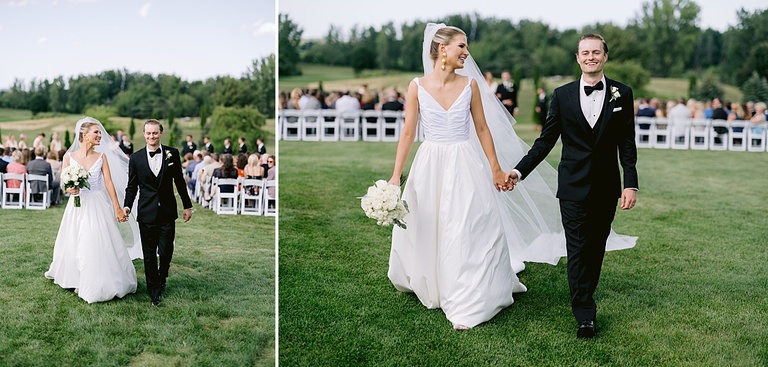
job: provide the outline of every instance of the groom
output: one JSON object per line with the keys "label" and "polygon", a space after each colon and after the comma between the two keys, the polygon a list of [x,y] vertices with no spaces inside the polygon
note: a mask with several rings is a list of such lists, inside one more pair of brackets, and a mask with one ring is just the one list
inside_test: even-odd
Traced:
{"label": "groom", "polygon": [[[562,141],[562,155],[558,170],[558,197],[560,201],[561,215],[565,232],[568,260],[567,269],[572,311],[578,323],[577,338],[592,338],[595,334],[596,304],[593,296],[598,283],[607,240],[619,197],[622,211],[630,209],[635,205],[638,180],[636,168],[637,154],[635,142],[633,107],[633,94],[630,87],[604,76],[603,67],[608,58],[608,46],[599,34],[586,34],[580,38],[576,59],[583,73],[579,79],[556,89],[553,94],[549,112],[541,134],[527,154],[507,176],[512,185],[525,178],[550,153],[559,137]],[[623,171],[623,191],[619,170],[619,163]]]}
{"label": "groom", "polygon": [[[178,149],[167,146],[163,146],[159,143],[163,133],[163,127],[157,120],[152,119],[145,121],[144,128],[146,147],[130,155],[128,179],[125,196],[124,207],[125,216],[129,214],[137,194],[139,192],[137,219],[141,237],[147,286],[151,299],[151,305],[158,306],[165,288],[174,247],[175,221],[178,217],[176,201],[173,190],[174,184],[183,204],[183,221],[188,222],[192,215],[192,204],[187,192],[181,166]],[[159,253],[159,268],[157,257]]]}

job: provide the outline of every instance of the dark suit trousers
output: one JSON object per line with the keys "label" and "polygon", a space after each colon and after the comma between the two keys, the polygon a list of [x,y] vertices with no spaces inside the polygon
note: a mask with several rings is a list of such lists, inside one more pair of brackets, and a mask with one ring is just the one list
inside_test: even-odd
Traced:
{"label": "dark suit trousers", "polygon": [[567,269],[572,308],[576,320],[580,323],[586,320],[596,320],[596,304],[593,297],[598,283],[605,251],[607,238],[610,233],[612,221],[615,215],[617,204],[617,198],[595,197],[590,197],[584,201],[576,201],[560,200],[561,215],[566,237],[567,255]]}
{"label": "dark suit trousers", "polygon": [[[173,242],[175,234],[175,221],[152,224],[143,223],[139,223],[140,232],[142,243],[143,257],[147,287],[150,294],[153,297],[159,296],[161,291],[161,286],[165,283],[169,270],[174,248]],[[158,265],[158,253],[159,255],[159,268]]]}

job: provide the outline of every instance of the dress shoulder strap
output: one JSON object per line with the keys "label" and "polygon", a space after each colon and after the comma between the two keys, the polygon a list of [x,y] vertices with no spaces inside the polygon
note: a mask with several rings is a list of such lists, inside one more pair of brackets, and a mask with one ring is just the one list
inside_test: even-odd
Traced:
{"label": "dress shoulder strap", "polygon": [[412,80],[419,86],[420,86],[420,78],[418,77],[416,77]]}

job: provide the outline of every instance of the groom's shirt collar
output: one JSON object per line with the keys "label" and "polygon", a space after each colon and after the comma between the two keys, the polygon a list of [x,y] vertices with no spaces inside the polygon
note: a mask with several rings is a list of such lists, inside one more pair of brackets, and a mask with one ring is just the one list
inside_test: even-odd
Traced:
{"label": "groom's shirt collar", "polygon": [[605,94],[609,87],[608,86],[604,74],[601,80],[604,86],[602,90],[595,90],[588,96],[587,96],[583,86],[591,85],[585,82],[582,75],[579,80],[579,86],[580,104],[582,112],[584,116],[590,125],[590,127],[594,127],[598,119],[603,108],[603,104],[605,99]]}

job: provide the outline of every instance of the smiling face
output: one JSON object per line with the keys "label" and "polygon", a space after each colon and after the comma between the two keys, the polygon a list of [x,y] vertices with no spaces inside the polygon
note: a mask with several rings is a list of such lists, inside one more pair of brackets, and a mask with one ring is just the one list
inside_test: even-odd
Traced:
{"label": "smiling face", "polygon": [[469,55],[466,36],[460,34],[453,37],[449,44],[442,46],[444,53],[445,51],[446,66],[455,69],[460,69],[464,67],[465,60]]}
{"label": "smiling face", "polygon": [[593,38],[586,38],[579,41],[578,51],[576,57],[578,63],[582,71],[582,73],[588,76],[602,76],[604,65],[608,58],[607,52],[605,52],[603,43],[601,40]]}
{"label": "smiling face", "polygon": [[101,133],[99,127],[96,125],[91,125],[87,129],[83,134],[83,141],[88,143],[94,146],[100,145],[101,137]]}
{"label": "smiling face", "polygon": [[160,140],[162,136],[162,132],[159,124],[149,123],[144,124],[144,136],[148,147],[153,150],[159,147],[160,143]]}

